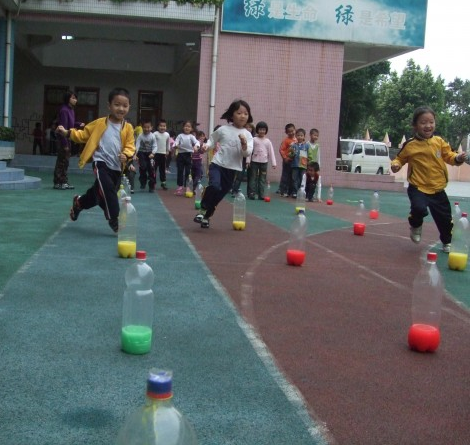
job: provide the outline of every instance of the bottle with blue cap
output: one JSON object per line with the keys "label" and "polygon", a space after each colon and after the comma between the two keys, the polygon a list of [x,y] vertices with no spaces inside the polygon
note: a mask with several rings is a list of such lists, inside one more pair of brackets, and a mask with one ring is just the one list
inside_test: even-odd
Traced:
{"label": "bottle with blue cap", "polygon": [[172,372],[165,370],[150,369],[147,381],[146,401],[144,405],[129,415],[118,434],[116,445],[197,445],[197,439],[193,427],[182,413],[174,407],[172,400],[173,395],[172,388]]}

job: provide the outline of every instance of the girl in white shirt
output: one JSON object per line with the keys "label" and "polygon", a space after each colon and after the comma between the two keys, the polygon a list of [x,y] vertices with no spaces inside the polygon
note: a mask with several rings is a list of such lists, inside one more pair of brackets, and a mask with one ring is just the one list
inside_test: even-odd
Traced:
{"label": "girl in white shirt", "polygon": [[220,118],[227,120],[228,124],[220,127],[211,134],[208,142],[202,146],[204,151],[211,148],[216,147],[219,143],[219,148],[215,154],[209,167],[209,184],[205,189],[201,203],[201,212],[195,216],[194,221],[200,224],[202,228],[209,228],[209,218],[214,214],[216,207],[226,194],[231,190],[236,172],[242,171],[242,159],[250,156],[253,149],[253,138],[249,131],[245,129],[245,124],[253,122],[249,104],[243,100],[235,100]]}
{"label": "girl in white shirt", "polygon": [[195,147],[200,148],[200,143],[192,133],[193,129],[192,121],[186,121],[183,126],[183,133],[178,135],[175,141],[175,148],[179,151],[176,159],[177,169],[177,189],[175,193],[177,195],[183,195],[184,189],[186,186],[187,179],[191,172],[191,156]]}

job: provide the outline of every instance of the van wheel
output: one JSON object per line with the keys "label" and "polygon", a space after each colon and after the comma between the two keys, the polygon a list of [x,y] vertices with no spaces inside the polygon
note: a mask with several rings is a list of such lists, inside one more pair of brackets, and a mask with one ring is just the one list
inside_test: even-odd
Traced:
{"label": "van wheel", "polygon": [[356,167],[355,169],[355,173],[361,173],[361,168],[360,167]]}
{"label": "van wheel", "polygon": [[383,175],[383,169],[384,168],[380,167],[377,172],[376,174],[381,175]]}

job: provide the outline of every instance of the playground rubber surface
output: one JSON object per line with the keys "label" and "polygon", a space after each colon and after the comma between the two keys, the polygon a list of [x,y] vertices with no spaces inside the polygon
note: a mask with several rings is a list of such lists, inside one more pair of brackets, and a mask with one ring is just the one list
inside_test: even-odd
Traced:
{"label": "playground rubber surface", "polygon": [[[372,191],[336,190],[333,206],[308,202],[306,211],[309,227],[305,264],[301,267],[287,266],[285,254],[294,212],[293,200],[273,196],[271,203],[247,201],[247,230],[235,232],[231,226],[231,198],[222,201],[207,230],[192,222],[195,213],[193,200],[164,191],[136,193],[133,198],[139,217],[138,247],[147,251],[156,276],[156,313],[153,351],[144,357],[128,356],[119,351],[120,314],[125,270],[130,261],[116,258],[116,240],[98,209],[82,213],[77,223],[66,220],[74,191],[52,191],[47,183],[39,192],[2,192],[1,227],[9,227],[9,236],[2,240],[2,267],[0,275],[1,375],[0,444],[110,444],[127,412],[142,403],[147,369],[153,366],[173,368],[175,379],[175,403],[193,422],[201,444],[467,444],[470,433],[470,351],[469,272],[448,271],[433,221],[427,217],[420,246],[409,241],[406,217],[408,205],[406,194],[382,193],[382,210],[378,220],[368,222],[363,238],[351,233],[357,199],[367,199]],[[439,253],[438,265],[446,284],[441,327],[441,343],[436,353],[426,355],[408,350],[406,338],[410,322],[411,284],[429,248]],[[74,178],[79,194],[92,182],[88,178]]]}

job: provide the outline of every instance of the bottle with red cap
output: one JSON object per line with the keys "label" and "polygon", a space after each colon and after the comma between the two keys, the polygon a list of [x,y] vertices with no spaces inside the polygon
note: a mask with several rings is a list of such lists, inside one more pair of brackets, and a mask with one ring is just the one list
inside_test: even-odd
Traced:
{"label": "bottle with red cap", "polygon": [[153,312],[154,296],[152,288],[154,280],[154,274],[152,268],[146,263],[146,251],[136,251],[136,262],[128,268],[125,274],[126,289],[123,298],[123,309],[121,339],[121,349],[125,352],[131,354],[144,354],[149,352],[151,348],[153,320]]}
{"label": "bottle with red cap", "polygon": [[440,325],[442,298],[444,291],[443,280],[436,263],[437,259],[437,253],[433,252],[428,252],[426,261],[416,276],[413,283],[412,306],[412,324],[408,333],[408,344],[411,349],[421,352],[434,352],[438,348],[440,341]]}
{"label": "bottle with red cap", "polygon": [[197,439],[193,427],[182,413],[175,408],[172,399],[173,395],[172,388],[172,371],[151,369],[147,379],[146,403],[129,415],[119,432],[116,445],[197,445]]}

